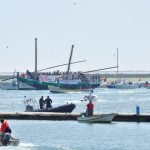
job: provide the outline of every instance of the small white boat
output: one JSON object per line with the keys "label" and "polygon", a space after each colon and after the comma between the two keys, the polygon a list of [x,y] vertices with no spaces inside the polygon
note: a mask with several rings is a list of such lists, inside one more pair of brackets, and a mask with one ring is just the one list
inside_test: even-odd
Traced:
{"label": "small white boat", "polygon": [[48,86],[50,92],[53,93],[62,93],[75,92],[80,92],[87,91],[91,91],[91,89],[67,89],[53,86]]}
{"label": "small white boat", "polygon": [[17,80],[13,79],[13,81],[9,82],[11,81],[7,82],[0,82],[0,88],[3,90],[34,90],[35,88],[26,84],[25,84],[21,82],[17,82]]}
{"label": "small white boat", "polygon": [[134,89],[142,87],[139,85],[141,84],[135,83],[131,83],[133,82],[125,83],[121,82],[119,83],[112,83],[107,85],[108,88],[123,89]]}
{"label": "small white boat", "polygon": [[107,114],[96,115],[90,116],[85,116],[81,115],[83,116],[77,118],[77,119],[79,122],[92,123],[111,123],[111,122],[115,116],[117,114],[115,113],[109,113]]}
{"label": "small white boat", "polygon": [[83,101],[90,101],[88,100],[96,101],[97,99],[97,95],[86,95],[83,97],[84,98],[80,100]]}

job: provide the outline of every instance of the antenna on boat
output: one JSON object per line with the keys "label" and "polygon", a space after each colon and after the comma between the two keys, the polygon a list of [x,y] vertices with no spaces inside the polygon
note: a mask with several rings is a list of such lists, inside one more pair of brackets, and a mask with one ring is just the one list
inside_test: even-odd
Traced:
{"label": "antenna on boat", "polygon": [[118,74],[119,70],[118,61],[118,47],[117,50],[117,82],[118,80]]}
{"label": "antenna on boat", "polygon": [[35,38],[35,78],[37,74],[37,38]]}
{"label": "antenna on boat", "polygon": [[70,65],[72,57],[74,45],[72,45],[71,50],[69,61],[68,65],[67,74],[68,76],[70,69]]}

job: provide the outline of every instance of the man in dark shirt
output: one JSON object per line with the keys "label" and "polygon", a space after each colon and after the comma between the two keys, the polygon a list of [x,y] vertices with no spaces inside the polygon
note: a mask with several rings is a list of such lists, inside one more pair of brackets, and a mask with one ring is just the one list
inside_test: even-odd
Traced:
{"label": "man in dark shirt", "polygon": [[46,99],[45,98],[46,107],[47,109],[52,107],[52,104],[51,106],[52,102],[52,101],[49,97],[48,95]]}
{"label": "man in dark shirt", "polygon": [[44,104],[44,100],[42,95],[39,101],[40,109],[43,109]]}

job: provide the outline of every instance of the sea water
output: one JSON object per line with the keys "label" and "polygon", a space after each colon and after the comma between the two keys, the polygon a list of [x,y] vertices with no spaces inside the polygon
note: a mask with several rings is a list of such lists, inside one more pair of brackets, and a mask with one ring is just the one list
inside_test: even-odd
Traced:
{"label": "sea water", "polygon": [[[0,150],[53,150],[150,150],[150,136],[149,132],[150,130],[150,123],[122,122],[113,122],[110,124],[94,124],[80,123],[76,121],[61,121],[23,120],[9,120],[9,123],[12,129],[12,136],[19,138],[21,142],[19,146],[15,147],[0,147]],[[120,90],[116,89],[95,89],[93,94],[98,96],[97,101],[94,102],[95,112],[102,112],[106,113],[110,112],[125,113],[129,113],[136,114],[136,105],[140,106],[140,113],[150,113],[150,93],[149,89],[139,89]],[[8,91],[0,90],[0,112],[13,112],[24,111],[25,109],[23,102],[24,96],[29,97],[36,98],[38,102],[38,100],[41,96],[45,97],[49,95],[53,101],[53,106],[57,106],[68,103],[75,103],[77,108],[72,112],[84,112],[86,108],[87,101],[80,101],[84,96],[89,94],[88,92],[84,92],[63,94],[57,94],[49,93],[49,91]]]}

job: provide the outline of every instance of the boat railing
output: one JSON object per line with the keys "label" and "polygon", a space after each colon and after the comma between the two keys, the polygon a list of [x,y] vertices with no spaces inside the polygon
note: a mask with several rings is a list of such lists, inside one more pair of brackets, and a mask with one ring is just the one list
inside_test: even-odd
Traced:
{"label": "boat railing", "polygon": [[36,109],[39,109],[39,106],[35,98],[25,98],[23,102],[24,102],[26,110],[27,111],[32,111]]}

